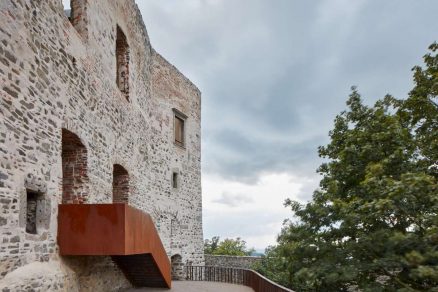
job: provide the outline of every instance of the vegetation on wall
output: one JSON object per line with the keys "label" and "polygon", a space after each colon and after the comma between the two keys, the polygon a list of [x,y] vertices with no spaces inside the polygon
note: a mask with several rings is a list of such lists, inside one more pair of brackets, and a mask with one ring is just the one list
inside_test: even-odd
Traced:
{"label": "vegetation on wall", "polygon": [[214,236],[211,240],[207,239],[204,242],[204,253],[212,255],[220,255],[243,256],[249,256],[254,252],[254,248],[247,248],[245,241],[238,237],[235,239],[231,239],[227,238],[221,241],[219,236]]}
{"label": "vegetation on wall", "polygon": [[329,134],[331,140],[329,144],[319,148],[319,155],[327,161],[320,166],[318,171],[322,176],[319,189],[314,192],[312,200],[305,205],[288,199],[284,205],[290,207],[296,218],[285,223],[279,236],[277,245],[267,249],[266,255],[257,270],[273,280],[298,291],[344,291],[357,288],[362,291],[438,291],[438,92],[438,44],[431,44],[429,53],[424,57],[425,66],[413,68],[415,85],[406,100],[400,100],[388,95],[371,107],[364,105],[357,90],[353,88],[347,103],[348,108],[335,117],[334,128]]}

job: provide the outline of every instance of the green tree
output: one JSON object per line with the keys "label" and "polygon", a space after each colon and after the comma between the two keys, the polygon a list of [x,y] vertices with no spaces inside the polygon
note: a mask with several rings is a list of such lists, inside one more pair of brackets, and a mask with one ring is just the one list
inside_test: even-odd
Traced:
{"label": "green tree", "polygon": [[204,254],[221,255],[247,256],[249,256],[254,252],[254,248],[248,249],[246,245],[246,242],[238,237],[235,239],[230,239],[226,238],[222,242],[218,236],[214,236],[211,240],[207,239],[204,242]]}
{"label": "green tree", "polygon": [[331,140],[328,145],[319,148],[319,155],[327,160],[318,170],[323,177],[320,183],[320,189],[314,192],[312,201],[304,205],[288,199],[285,204],[294,212],[296,220],[285,222],[276,247],[269,250],[258,270],[267,275],[283,267],[288,273],[283,275],[281,283],[300,291],[345,291],[355,288],[365,291],[438,291],[438,107],[437,103],[438,83],[438,44],[433,44],[425,58],[425,68],[417,67],[413,68],[415,86],[406,100],[398,100],[388,95],[371,107],[364,105],[358,92],[354,87],[347,103],[348,109],[335,117],[334,128],[329,134]]}
{"label": "green tree", "polygon": [[204,253],[207,254],[212,254],[217,250],[219,241],[219,236],[213,236],[211,240],[207,239],[204,240]]}
{"label": "green tree", "polygon": [[289,259],[282,255],[285,253],[282,245],[277,245],[275,246],[270,246],[265,250],[265,254],[261,256],[262,260],[255,263],[251,268],[262,274],[276,283],[285,286],[290,286],[292,274],[288,267]]}

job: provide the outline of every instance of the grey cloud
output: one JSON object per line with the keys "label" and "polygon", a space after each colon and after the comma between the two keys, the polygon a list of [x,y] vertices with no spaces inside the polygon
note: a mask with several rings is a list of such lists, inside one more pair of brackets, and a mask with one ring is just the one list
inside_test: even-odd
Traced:
{"label": "grey cloud", "polygon": [[[239,213],[227,214],[227,216],[221,216],[219,221],[218,218],[220,214],[209,212],[204,215],[203,221],[205,225],[209,227],[209,228],[205,230],[204,238],[210,238],[214,236],[219,236],[222,238],[231,238],[240,237],[244,239],[244,240],[249,237],[253,237],[272,236],[272,240],[275,240],[275,235],[273,236],[272,226],[281,224],[285,218],[284,214],[266,213],[258,211],[243,211]],[[250,246],[248,247],[254,247],[257,249],[262,250],[267,246]],[[280,228],[275,231],[280,233]]]}
{"label": "grey cloud", "polygon": [[437,2],[400,0],[378,1],[321,0],[317,1],[280,0],[276,1],[256,0],[224,1],[207,0],[167,1],[143,0],[138,2],[144,16],[153,45],[199,86],[203,94],[203,170],[207,173],[215,173],[227,178],[251,183],[256,181],[260,174],[268,172],[287,171],[296,175],[313,176],[316,168],[321,162],[317,155],[317,147],[328,142],[327,134],[337,113],[344,109],[350,86],[357,84],[368,104],[390,92],[400,98],[405,97],[412,85],[410,67],[420,63],[428,45],[436,39],[436,20]]}
{"label": "grey cloud", "polygon": [[222,193],[220,198],[213,200],[214,203],[217,203],[225,205],[231,207],[240,207],[245,205],[254,201],[252,198],[247,195],[241,194],[234,194],[226,192]]}
{"label": "grey cloud", "polygon": [[[304,140],[300,142],[294,142],[293,134],[288,138],[280,140],[267,138],[264,140],[251,137],[229,129],[223,129],[206,142],[203,149],[205,156],[215,156],[216,159],[204,161],[204,171],[209,172],[220,172],[226,179],[236,180],[248,183],[254,183],[261,174],[272,172],[295,172],[299,170],[298,174],[304,176],[313,176],[320,162],[316,153],[318,149],[309,147],[309,144],[322,144],[324,137],[310,137],[318,141]],[[225,149],[220,147],[223,147],[227,145]]]}

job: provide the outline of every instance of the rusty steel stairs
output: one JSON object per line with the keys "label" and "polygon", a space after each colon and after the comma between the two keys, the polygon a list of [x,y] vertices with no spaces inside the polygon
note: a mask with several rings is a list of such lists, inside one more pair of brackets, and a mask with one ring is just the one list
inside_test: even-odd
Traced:
{"label": "rusty steel stairs", "polygon": [[171,270],[170,263],[154,224],[149,214],[122,203],[118,204],[59,204],[58,225],[58,243],[61,255],[77,256],[96,255],[110,256],[134,287],[156,287],[171,288]]}

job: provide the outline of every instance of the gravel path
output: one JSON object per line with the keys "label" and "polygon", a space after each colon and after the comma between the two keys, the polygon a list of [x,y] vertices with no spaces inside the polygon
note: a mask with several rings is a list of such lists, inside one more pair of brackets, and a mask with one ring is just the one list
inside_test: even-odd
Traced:
{"label": "gravel path", "polygon": [[218,282],[191,281],[172,281],[172,289],[154,288],[150,288],[130,289],[125,292],[143,292],[163,292],[167,291],[172,292],[254,292],[254,290],[248,287],[242,285],[238,285]]}

